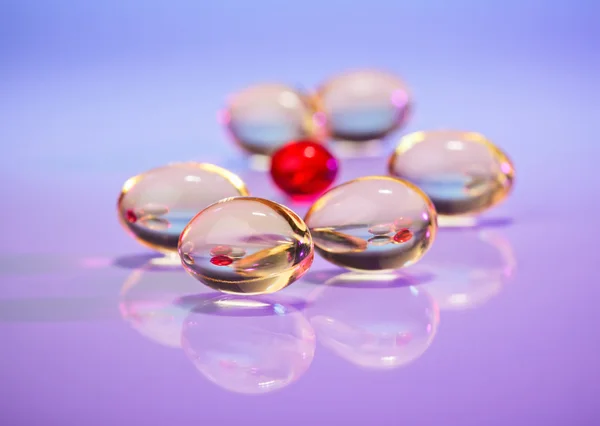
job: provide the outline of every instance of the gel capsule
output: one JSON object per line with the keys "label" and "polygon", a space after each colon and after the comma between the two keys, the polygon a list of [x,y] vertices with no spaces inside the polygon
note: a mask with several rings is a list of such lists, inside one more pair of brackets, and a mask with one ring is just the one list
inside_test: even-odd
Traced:
{"label": "gel capsule", "polygon": [[314,129],[313,113],[314,109],[308,98],[294,89],[283,84],[260,84],[248,88],[234,95],[223,114],[223,121],[234,141],[245,150],[251,153],[268,155],[289,141],[307,138],[313,135]]}
{"label": "gel capsule", "polygon": [[[265,199],[250,197],[240,197],[224,200],[212,205],[193,218],[181,234],[179,245],[179,253],[184,267],[191,275],[211,288],[227,293],[263,294],[275,292],[291,284],[305,273],[313,261],[313,244],[309,230],[303,221],[293,212],[286,207]],[[227,246],[232,250],[227,254],[213,255],[216,247],[220,250]],[[232,253],[242,254],[233,258]]]}
{"label": "gel capsule", "polygon": [[198,212],[216,201],[233,196],[248,195],[247,188],[239,177],[226,170],[211,164],[189,163],[177,163],[154,169],[131,178],[125,182],[118,200],[118,211],[120,222],[141,244],[162,252],[170,253],[176,251],[180,233],[187,224]]}
{"label": "gel capsule", "polygon": [[289,196],[297,198],[308,197],[314,197],[320,194],[330,186],[336,178],[338,170],[338,163],[335,157],[322,145],[314,141],[307,140],[292,142],[287,144],[275,152],[272,157],[270,173],[274,183]]}
{"label": "gel capsule", "polygon": [[365,141],[382,138],[403,125],[407,118],[410,106],[410,96],[405,83],[393,75],[380,71],[370,70],[351,72],[334,77],[320,87],[317,93],[317,104],[321,115],[332,138],[349,141]]}
{"label": "gel capsule", "polygon": [[457,131],[421,131],[403,137],[389,160],[389,174],[411,181],[423,189],[431,199],[440,215],[457,215],[478,213],[494,206],[506,198],[512,188],[514,179],[514,167],[508,157],[480,133]]}
{"label": "gel capsule", "polygon": [[327,260],[337,265],[353,270],[392,270],[413,264],[421,258],[432,244],[437,228],[436,212],[433,205],[426,195],[416,186],[400,179],[388,177],[363,177],[338,186],[330,190],[317,200],[306,215],[305,220],[311,231],[317,252]]}

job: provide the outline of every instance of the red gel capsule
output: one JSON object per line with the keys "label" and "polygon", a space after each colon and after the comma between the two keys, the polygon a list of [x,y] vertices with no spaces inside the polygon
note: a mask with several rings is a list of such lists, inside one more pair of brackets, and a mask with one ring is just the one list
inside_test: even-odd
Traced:
{"label": "red gel capsule", "polygon": [[274,182],[279,188],[291,197],[309,197],[319,195],[333,183],[338,173],[338,163],[335,157],[320,143],[308,140],[303,140],[287,144],[274,153],[271,162],[271,175]]}

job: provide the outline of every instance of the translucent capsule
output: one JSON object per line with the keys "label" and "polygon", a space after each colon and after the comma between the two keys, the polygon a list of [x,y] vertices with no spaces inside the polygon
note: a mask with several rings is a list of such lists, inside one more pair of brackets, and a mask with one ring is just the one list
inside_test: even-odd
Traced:
{"label": "translucent capsule", "polygon": [[204,301],[195,305],[184,323],[181,341],[184,352],[203,376],[218,386],[231,392],[246,394],[264,394],[287,387],[303,375],[311,365],[314,355],[316,340],[313,329],[300,311],[284,302],[254,297],[243,297],[227,295]]}
{"label": "translucent capsule", "polygon": [[121,224],[142,244],[162,252],[171,253],[176,251],[180,233],[190,220],[200,211],[209,205],[224,198],[249,195],[246,186],[238,176],[220,167],[210,164],[189,162],[185,163],[177,163],[154,169],[126,180],[119,197],[117,209]]}
{"label": "translucent capsule", "polygon": [[[391,270],[412,264],[420,259],[429,248],[434,239],[437,227],[436,213],[433,204],[421,190],[412,184],[397,178],[373,176],[360,178],[335,187],[319,198],[306,214],[305,221],[311,231],[317,252],[327,260],[340,266],[353,270]],[[394,224],[401,220],[403,228],[396,229]]]}
{"label": "translucent capsule", "polygon": [[290,141],[308,138],[314,135],[316,130],[313,118],[314,109],[309,99],[297,90],[282,84],[260,84],[248,88],[234,95],[230,100],[227,107],[222,116],[223,121],[234,141],[245,150],[251,153],[262,154],[269,154]]}
{"label": "translucent capsule", "polygon": [[328,132],[332,138],[349,141],[365,141],[382,138],[404,124],[408,115],[411,101],[409,93],[405,83],[393,75],[381,71],[370,70],[351,72],[334,77],[321,86],[316,95],[319,115],[326,124]]}
{"label": "translucent capsule", "polygon": [[403,137],[389,160],[389,174],[403,178],[419,186],[431,199],[440,215],[456,215],[477,213],[490,208],[505,199],[513,186],[514,176],[514,168],[509,158],[481,134],[461,131],[421,131]]}
{"label": "translucent capsule", "polygon": [[[278,291],[292,283],[304,274],[313,262],[313,244],[309,230],[303,221],[293,212],[286,207],[265,199],[250,197],[238,197],[221,201],[209,207],[194,217],[181,234],[179,252],[184,267],[192,276],[212,288],[227,293],[263,294]],[[219,248],[219,253],[224,253],[223,247],[232,248],[228,254],[216,254],[214,249]]]}
{"label": "translucent capsule", "polygon": [[309,300],[307,315],[320,343],[338,356],[360,367],[372,369],[389,369],[403,366],[419,358],[429,347],[435,337],[439,322],[439,310],[433,298],[419,286],[411,286],[412,279],[388,274],[380,274],[354,273],[350,272],[338,275],[321,284]]}

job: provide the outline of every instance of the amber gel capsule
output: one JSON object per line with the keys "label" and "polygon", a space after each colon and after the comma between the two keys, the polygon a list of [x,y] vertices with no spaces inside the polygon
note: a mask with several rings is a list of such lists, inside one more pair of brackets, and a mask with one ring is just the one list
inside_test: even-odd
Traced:
{"label": "amber gel capsule", "polygon": [[181,234],[178,251],[183,265],[188,273],[211,288],[227,293],[259,294],[272,293],[282,289],[291,284],[303,275],[313,262],[313,242],[307,226],[296,214],[286,207],[269,200],[253,197],[237,197],[221,201],[208,207],[193,218]]}
{"label": "amber gel capsule", "polygon": [[124,228],[141,244],[165,253],[175,253],[180,234],[189,221],[200,211],[209,205],[224,198],[249,195],[244,182],[236,175],[220,167],[210,164],[188,162],[184,163],[176,163],[153,169],[129,179],[124,184],[119,197],[117,207],[119,219]]}
{"label": "amber gel capsule", "polygon": [[505,199],[512,189],[514,180],[514,167],[507,155],[482,135],[474,132],[454,131],[422,131],[407,135],[401,139],[389,160],[389,171],[390,175],[405,179],[417,185],[430,197],[440,215],[468,215],[482,212],[496,205]]}
{"label": "amber gel capsule", "polygon": [[436,210],[428,197],[415,185],[400,179],[381,176],[373,176],[356,179],[338,186],[330,190],[315,202],[304,219],[311,232],[317,252],[328,261],[351,270],[366,271],[381,271],[397,269],[413,264],[423,256],[432,244],[437,228]]}

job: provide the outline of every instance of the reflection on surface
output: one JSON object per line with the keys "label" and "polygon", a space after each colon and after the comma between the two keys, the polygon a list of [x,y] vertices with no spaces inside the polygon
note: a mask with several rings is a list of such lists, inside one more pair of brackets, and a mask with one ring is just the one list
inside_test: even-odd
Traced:
{"label": "reflection on surface", "polygon": [[[310,303],[307,314],[320,342],[337,355],[358,366],[373,369],[387,369],[403,366],[419,358],[429,347],[436,333],[439,321],[438,308],[430,295],[419,286],[408,285],[402,286],[397,283],[412,281],[404,276],[350,273],[342,273],[325,282],[315,293],[314,300]],[[390,286],[383,286],[386,281]]]}
{"label": "reflection on surface", "polygon": [[480,229],[491,228],[498,228],[510,225],[514,221],[510,218],[506,217],[485,217],[465,215],[450,216],[438,215],[438,224],[439,228],[454,228],[458,229],[463,228],[476,228]]}
{"label": "reflection on surface", "polygon": [[442,310],[461,310],[481,306],[500,292],[508,279],[512,276],[516,267],[516,260],[511,246],[508,240],[499,233],[491,231],[466,230],[459,232],[440,233],[436,242],[430,253],[421,263],[410,269],[411,273],[419,271],[431,272],[436,275],[435,279],[422,285],[434,298]]}
{"label": "reflection on surface", "polygon": [[179,348],[182,324],[189,310],[176,302],[186,295],[208,292],[203,285],[194,280],[179,265],[168,268],[161,262],[164,258],[159,256],[159,265],[155,264],[154,259],[144,266],[133,271],[123,284],[120,295],[119,306],[122,317],[137,331],[144,336],[157,343],[170,347]]}
{"label": "reflection on surface", "polygon": [[119,267],[129,269],[135,269],[142,268],[150,269],[173,268],[181,266],[181,260],[177,253],[166,253],[164,254],[156,252],[157,253],[145,253],[121,256],[117,258],[113,261],[113,265]]}
{"label": "reflection on surface", "polygon": [[313,330],[308,322],[299,311],[273,296],[265,297],[247,297],[227,295],[200,302],[192,310],[184,323],[181,342],[183,350],[201,374],[212,382],[229,391],[246,394],[260,394],[274,391],[285,387],[294,382],[306,372],[313,359],[315,347],[315,338]]}

